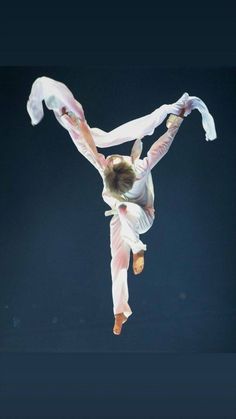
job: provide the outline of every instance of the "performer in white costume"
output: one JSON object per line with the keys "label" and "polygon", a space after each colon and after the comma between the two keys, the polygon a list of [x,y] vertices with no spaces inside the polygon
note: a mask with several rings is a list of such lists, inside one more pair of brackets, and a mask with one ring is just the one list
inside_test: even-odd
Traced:
{"label": "performer in white costume", "polygon": [[[83,108],[74,98],[72,94],[66,86],[49,78],[41,77],[34,82],[27,106],[33,125],[39,123],[43,116],[42,100],[44,100],[47,107],[53,110],[57,119],[69,133],[78,150],[94,165],[101,175],[104,187],[102,194],[103,200],[110,206],[111,210],[105,212],[105,216],[112,215],[110,226],[111,266],[113,309],[115,319],[113,333],[117,335],[121,334],[122,326],[132,313],[128,302],[129,298],[127,276],[131,252],[133,256],[133,272],[138,275],[143,271],[146,246],[140,239],[140,235],[148,231],[152,225],[155,217],[154,202],[154,192],[151,174],[151,170],[167,152],[183,120],[193,109],[197,109],[201,112],[203,126],[206,132],[206,140],[212,140],[216,138],[214,121],[205,104],[200,98],[190,97],[186,92],[176,103],[169,105],[163,105],[150,114],[122,125],[108,133],[96,128],[90,128],[85,119]],[[140,159],[142,148],[141,138],[146,135],[151,135],[156,127],[164,120],[169,113],[171,114],[167,121],[167,130],[152,146],[144,159]],[[113,155],[106,157],[97,151],[97,147],[107,147],[136,139],[130,156]]]}

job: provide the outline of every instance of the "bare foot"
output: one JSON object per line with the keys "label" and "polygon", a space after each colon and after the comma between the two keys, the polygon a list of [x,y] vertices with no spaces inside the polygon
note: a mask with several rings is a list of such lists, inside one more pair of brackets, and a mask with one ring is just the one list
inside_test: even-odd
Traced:
{"label": "bare foot", "polygon": [[135,254],[133,254],[133,271],[135,275],[139,274],[143,271],[144,267],[144,252],[142,249],[141,251]]}
{"label": "bare foot", "polygon": [[122,328],[123,324],[127,321],[127,317],[123,314],[125,313],[120,313],[115,315],[115,320],[113,329],[113,333],[116,335],[120,335]]}

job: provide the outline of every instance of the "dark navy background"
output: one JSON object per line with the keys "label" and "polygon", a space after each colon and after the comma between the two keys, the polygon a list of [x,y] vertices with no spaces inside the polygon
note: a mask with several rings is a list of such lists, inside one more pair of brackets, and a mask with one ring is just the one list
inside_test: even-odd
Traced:
{"label": "dark navy background", "polygon": [[[2,128],[1,179],[1,194],[3,203],[1,207],[1,294],[0,299],[1,321],[0,347],[2,351],[107,352],[231,352],[235,351],[236,291],[234,261],[235,233],[235,201],[234,196],[235,174],[235,70],[211,68],[160,68],[153,66],[74,67],[1,67]],[[156,219],[152,229],[142,237],[148,248],[144,273],[136,277],[129,271],[130,302],[133,312],[120,337],[112,335],[113,318],[111,293],[109,234],[109,218],[104,218],[104,211],[108,208],[101,198],[102,184],[99,174],[77,150],[66,131],[56,121],[53,114],[46,109],[44,118],[38,126],[32,127],[26,109],[26,103],[33,81],[42,74],[64,82],[83,105],[89,125],[109,130],[127,121],[149,113],[161,104],[175,102],[184,91],[204,99],[215,120],[218,137],[214,142],[206,142],[200,115],[196,110],[185,120],[169,152],[152,171],[156,195]],[[165,124],[157,128],[153,136],[144,138],[144,157],[152,142],[165,131]],[[100,150],[106,154],[118,153],[129,154],[132,143],[113,148]]]}
{"label": "dark navy background", "polygon": [[[217,89],[221,98],[220,102],[213,99],[203,84],[203,96],[216,119],[218,134],[228,133],[221,144],[216,141],[211,144],[204,142],[198,114],[192,114],[181,130],[172,149],[154,173],[156,177],[159,205],[168,205],[167,199],[160,196],[160,188],[166,189],[164,183],[172,173],[169,169],[170,158],[176,158],[183,177],[182,162],[180,166],[180,142],[186,146],[184,132],[193,124],[193,132],[200,131],[195,141],[196,147],[210,147],[211,159],[217,146],[221,157],[227,141],[227,157],[222,160],[217,157],[217,165],[214,175],[218,176],[218,161],[224,166],[224,172],[228,171],[228,184],[221,187],[222,198],[215,208],[218,214],[225,205],[226,216],[221,217],[219,225],[227,234],[227,244],[220,260],[225,261],[226,273],[219,276],[220,286],[233,275],[233,209],[228,219],[229,208],[235,206],[235,196],[232,192],[233,182],[232,162],[235,154],[234,143],[234,114],[228,105],[233,102],[234,93],[228,70],[233,71],[236,65],[235,42],[235,14],[229,2],[222,4],[181,3],[131,4],[113,4],[111,9],[100,4],[72,3],[67,7],[52,3],[31,5],[3,3],[0,16],[0,62],[2,66],[62,65],[82,67],[118,68],[153,66],[157,69],[183,69],[190,74],[193,68],[200,75],[206,68],[213,78],[213,70],[225,71],[224,84],[221,77],[217,77],[217,87],[211,86],[214,96]],[[119,352],[66,353],[44,352],[31,353],[19,352],[19,342],[29,342],[30,332],[26,332],[24,339],[19,338],[17,351],[11,352],[6,349],[0,355],[0,416],[17,418],[66,417],[111,418],[115,417],[156,418],[236,418],[235,353],[188,353],[184,350],[168,354],[159,352],[123,353],[120,348],[137,326],[141,308],[137,295],[132,290],[132,301],[135,313],[118,341],[111,334],[111,315],[110,285],[107,285],[107,298],[102,294],[108,306],[106,336],[114,343]],[[80,169],[78,153],[65,137],[66,133],[48,113],[41,125],[34,129],[30,127],[33,139],[27,142],[27,151],[31,142],[33,148],[43,140],[44,147],[37,147],[39,153],[48,145],[55,152],[55,147],[39,130],[45,131],[48,117],[54,134],[56,129],[62,136],[61,143],[66,149],[61,166],[65,168],[65,156],[70,152],[69,164],[72,168],[72,153],[76,170]],[[173,99],[184,90],[200,95],[200,82],[196,92],[184,81],[182,87],[175,82],[170,95]],[[225,320],[221,330],[228,330],[226,339],[222,337],[222,346],[226,347],[226,341],[233,343],[233,317],[229,314],[231,320]],[[20,120],[29,129],[24,107],[30,83],[30,77],[22,88],[21,116]],[[133,284],[140,289],[147,290],[149,300],[152,294],[143,278]],[[153,229],[158,240],[157,228],[166,229],[170,220],[168,216],[168,223],[160,218]],[[12,324],[4,309],[1,315],[1,327]],[[102,209],[100,221],[107,225],[103,215],[104,207],[99,197],[92,194],[91,198],[99,200]],[[74,93],[82,100],[81,84],[76,83]],[[1,80],[1,90],[12,84],[4,76]],[[87,101],[89,88],[85,85],[86,112],[93,103]],[[233,291],[224,307],[232,309]],[[101,127],[102,119],[109,110],[106,106],[97,122]],[[160,96],[154,97],[151,92],[149,96],[155,107]],[[146,101],[141,106],[138,101],[137,112],[143,114]],[[132,110],[128,105],[123,119],[127,120],[128,112],[134,117]],[[152,246],[146,257],[154,256],[156,248]],[[155,85],[159,92],[162,86],[156,79],[151,88]],[[111,101],[111,91],[102,89],[102,98],[105,92]],[[4,276],[3,280],[8,293],[10,283]],[[196,173],[198,183],[200,174],[198,157]],[[211,190],[218,188],[218,184],[210,180]],[[165,83],[163,100],[167,101],[167,87]],[[19,87],[20,70],[14,78]],[[16,342],[16,332],[13,330],[12,347]],[[22,259],[20,271],[24,273],[25,260]],[[13,282],[11,286],[18,296],[19,290]],[[13,149],[4,154],[12,159]],[[2,210],[6,215],[6,194]],[[212,332],[207,328],[205,343]],[[189,146],[192,154],[194,143],[190,139]],[[31,82],[35,79],[36,73],[31,71]],[[155,301],[161,289],[158,283],[158,293],[154,293]],[[8,158],[3,162],[3,168],[9,164]],[[186,208],[188,221],[191,210]],[[12,130],[16,115],[12,115]],[[7,240],[13,236],[9,229]],[[113,123],[110,116],[106,125]],[[186,207],[181,201],[181,211]],[[22,296],[26,295],[21,284]],[[9,75],[9,69],[5,68],[5,74]],[[37,68],[37,74],[41,75],[41,69]],[[164,168],[166,176],[160,176]],[[201,184],[201,200],[204,188]],[[102,228],[103,234],[108,238],[106,231]],[[117,113],[119,124],[122,117]],[[58,67],[52,75],[57,76]],[[207,164],[211,162],[206,153]],[[99,110],[96,102],[93,109]],[[187,245],[183,251],[187,256]],[[173,256],[178,249],[174,246]],[[109,264],[104,260],[106,270]],[[4,303],[6,294],[2,291]],[[25,287],[29,290],[28,279]],[[10,346],[11,337],[6,343]],[[42,321],[41,311],[38,318]],[[73,87],[66,78],[69,87]],[[168,238],[168,250],[171,243]],[[104,281],[110,281],[107,275]],[[5,226],[3,233],[6,239]],[[230,83],[230,88],[224,88]]]}

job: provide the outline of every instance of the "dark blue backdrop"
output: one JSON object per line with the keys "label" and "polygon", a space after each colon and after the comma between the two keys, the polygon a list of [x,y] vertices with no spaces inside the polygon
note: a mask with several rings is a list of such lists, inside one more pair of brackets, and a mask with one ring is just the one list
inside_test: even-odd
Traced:
{"label": "dark blue backdrop", "polygon": [[[1,318],[0,351],[106,352],[139,351],[164,352],[235,352],[236,342],[234,331],[236,292],[234,263],[235,231],[235,199],[234,195],[235,173],[234,103],[235,93],[235,69],[204,68],[112,67],[8,67],[0,69],[1,115],[3,122],[1,141],[1,278],[0,311]],[[36,127],[32,127],[26,109],[26,103],[33,81],[43,74],[66,83],[83,106],[90,125],[109,130],[131,119],[144,115],[164,103],[173,103],[184,91],[204,99],[215,119],[218,139],[212,142],[206,142],[199,112],[195,111],[186,119],[168,154],[153,171],[157,217],[152,229],[143,237],[148,246],[144,274],[136,277],[129,271],[130,303],[134,312],[119,338],[112,334],[113,319],[111,293],[109,234],[109,220],[103,216],[107,208],[101,197],[102,184],[98,173],[78,152],[67,133],[57,122],[51,112],[46,110],[44,120]],[[164,123],[153,136],[144,138],[144,156],[150,145],[165,130]],[[125,154],[130,152],[131,143],[103,151],[108,154],[116,152]]]}

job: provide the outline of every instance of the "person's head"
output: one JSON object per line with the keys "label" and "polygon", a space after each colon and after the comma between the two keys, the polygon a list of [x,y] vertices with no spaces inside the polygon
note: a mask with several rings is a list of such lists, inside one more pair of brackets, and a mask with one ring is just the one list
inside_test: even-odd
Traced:
{"label": "person's head", "polygon": [[116,155],[107,157],[107,165],[104,171],[105,184],[111,193],[121,195],[129,191],[132,187],[135,181],[136,177],[135,173],[131,164],[125,160],[122,156]]}

